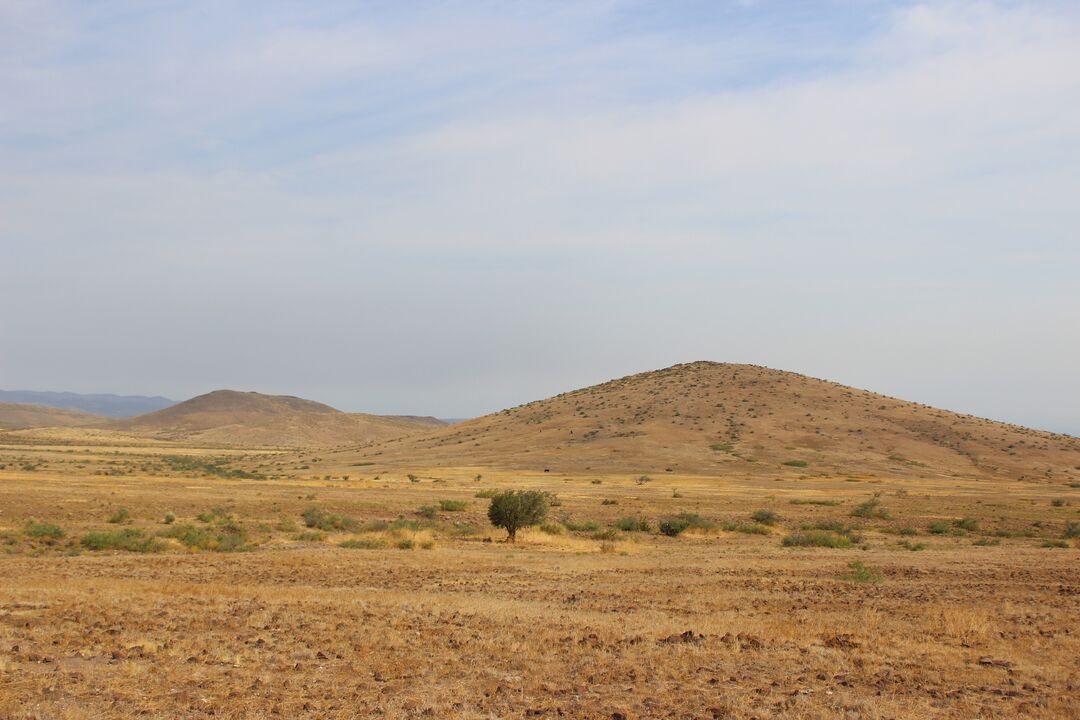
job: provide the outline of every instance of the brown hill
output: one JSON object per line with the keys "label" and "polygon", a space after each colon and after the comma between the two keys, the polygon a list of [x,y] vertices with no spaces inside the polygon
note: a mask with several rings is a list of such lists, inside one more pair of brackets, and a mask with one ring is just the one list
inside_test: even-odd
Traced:
{"label": "brown hill", "polygon": [[714,474],[840,474],[894,476],[995,476],[1028,479],[1080,479],[1080,440],[942,410],[788,372],[747,365],[696,362],[626,377],[400,440],[339,452],[327,463],[346,464],[363,461],[392,466],[493,466],[531,470],[653,473],[668,471]]}
{"label": "brown hill", "polygon": [[113,429],[137,432],[164,439],[237,445],[296,446],[328,446],[398,437],[442,424],[433,418],[389,417],[343,412],[324,404],[291,396],[274,396],[251,392],[217,390],[161,410],[110,424]]}
{"label": "brown hill", "polygon": [[105,423],[107,419],[88,413],[30,404],[0,403],[0,429],[19,429],[49,427],[80,427],[98,425]]}

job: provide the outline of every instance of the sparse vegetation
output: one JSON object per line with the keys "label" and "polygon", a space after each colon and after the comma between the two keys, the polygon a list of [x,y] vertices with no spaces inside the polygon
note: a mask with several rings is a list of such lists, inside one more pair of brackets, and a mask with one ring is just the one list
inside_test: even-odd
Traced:
{"label": "sparse vegetation", "polygon": [[839,580],[851,582],[870,583],[874,583],[881,582],[883,578],[883,573],[878,569],[867,566],[860,561],[854,561],[849,564],[849,571],[838,576]]}
{"label": "sparse vegetation", "polygon": [[781,463],[785,466],[801,468],[809,467],[809,462],[805,460],[795,459],[791,459],[793,460],[788,460]]}
{"label": "sparse vegetation", "polygon": [[614,523],[615,528],[624,532],[647,532],[651,529],[648,522],[644,517],[625,516]]}
{"label": "sparse vegetation", "polygon": [[114,511],[107,521],[112,524],[123,524],[130,521],[130,512],[125,508],[121,507]]}
{"label": "sparse vegetation", "polygon": [[91,532],[82,536],[79,543],[85,548],[93,551],[114,550],[141,553],[155,553],[164,551],[166,547],[159,539],[148,536],[141,530],[130,528],[110,532]]}
{"label": "sparse vegetation", "polygon": [[36,539],[49,540],[58,540],[64,537],[64,531],[58,524],[39,522],[33,519],[29,519],[25,524],[23,530],[24,534],[28,537]]}
{"label": "sparse vegetation", "polygon": [[814,547],[837,548],[848,548],[853,547],[854,543],[848,536],[829,531],[819,530],[808,530],[802,532],[791,534],[785,537],[781,543],[786,547]]}
{"label": "sparse vegetation", "polygon": [[774,525],[779,521],[779,517],[774,511],[765,509],[761,509],[754,511],[751,515],[751,519],[760,524],[765,525]]}
{"label": "sparse vegetation", "polygon": [[860,504],[850,512],[850,516],[868,519],[888,519],[890,514],[882,507],[879,499],[875,497],[868,500]]}

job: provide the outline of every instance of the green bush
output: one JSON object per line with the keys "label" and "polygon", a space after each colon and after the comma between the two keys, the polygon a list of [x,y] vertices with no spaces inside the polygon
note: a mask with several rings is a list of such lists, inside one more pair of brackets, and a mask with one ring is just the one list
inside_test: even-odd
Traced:
{"label": "green bush", "polygon": [[201,513],[195,517],[201,522],[208,523],[221,519],[227,518],[229,514],[225,508],[219,507],[214,507],[209,511]]}
{"label": "green bush", "polygon": [[860,561],[854,561],[849,564],[849,572],[838,576],[836,579],[853,582],[876,583],[883,579],[883,575],[880,570],[867,566]]}
{"label": "green bush", "polygon": [[852,539],[847,536],[828,531],[810,530],[786,536],[781,543],[786,547],[815,547],[838,548],[851,548],[854,544]]}
{"label": "green bush", "polygon": [[440,509],[447,512],[455,512],[465,510],[468,506],[468,502],[460,500],[440,500],[439,505]]}
{"label": "green bush", "polygon": [[351,531],[356,529],[360,524],[354,519],[334,514],[326,513],[313,505],[304,511],[301,516],[306,526],[310,528],[315,528],[325,531],[344,530]]}
{"label": "green bush", "polygon": [[886,510],[880,506],[880,500],[876,498],[872,498],[859,505],[850,512],[851,517],[857,517],[869,519],[888,519],[889,516]]}
{"label": "green bush", "polygon": [[563,521],[563,523],[567,530],[574,532],[594,532],[598,530],[600,526],[597,522],[590,520],[578,522],[567,519]]}
{"label": "green bush", "polygon": [[562,535],[565,529],[563,525],[556,523],[545,523],[540,526],[540,530],[546,534],[551,535]]}
{"label": "green bush", "polygon": [[64,530],[58,525],[50,523],[40,523],[33,519],[29,519],[24,526],[23,532],[28,537],[39,539],[54,540],[61,539],[64,535]]}
{"label": "green bush", "polygon": [[1064,540],[1047,540],[1042,543],[1042,547],[1047,548],[1069,548],[1070,546],[1068,542]]}
{"label": "green bush", "polygon": [[163,518],[163,524],[170,524],[174,523],[176,519],[176,515],[170,511],[171,512],[166,512]]}
{"label": "green bush", "polygon": [[297,533],[293,538],[295,541],[304,542],[320,542],[326,539],[326,533],[318,530],[310,530]]}
{"label": "green bush", "polygon": [[764,509],[760,509],[751,514],[751,519],[758,523],[765,525],[774,525],[779,519],[777,514],[770,510]]}
{"label": "green bush", "polygon": [[950,533],[950,526],[947,521],[937,520],[929,523],[928,530],[931,534],[941,535]]}
{"label": "green bush", "polygon": [[689,524],[686,520],[679,518],[667,518],[660,521],[658,526],[661,533],[670,537],[676,537],[689,528]]}
{"label": "green bush", "polygon": [[809,466],[809,462],[805,460],[792,459],[781,463],[786,466],[803,468]]}
{"label": "green bush", "polygon": [[1080,522],[1074,521],[1068,521],[1063,536],[1066,539],[1071,539],[1080,537]]}
{"label": "green bush", "polygon": [[188,548],[216,552],[233,552],[246,551],[252,549],[247,543],[247,531],[237,523],[229,521],[210,527],[199,527],[189,524],[178,525],[161,532],[158,536],[175,539]]}
{"label": "green bush", "polygon": [[979,528],[979,523],[975,518],[966,518],[958,519],[953,521],[953,525],[958,529],[971,532],[977,531]]}
{"label": "green bush", "polygon": [[905,540],[898,543],[899,546],[910,551],[920,551],[925,549],[926,545],[923,543],[912,543],[909,541]]}
{"label": "green bush", "polygon": [[548,494],[540,491],[523,490],[517,491],[511,490],[497,494],[491,498],[488,513],[489,520],[493,526],[505,529],[508,534],[508,542],[515,542],[518,529],[539,524],[545,519],[548,509]]}
{"label": "green bush", "polygon": [[412,550],[415,546],[415,541],[411,539],[402,539],[397,542],[396,547],[402,550]]}
{"label": "green bush", "polygon": [[417,512],[419,516],[429,519],[435,519],[437,515],[437,508],[433,505],[426,505],[420,507]]}
{"label": "green bush", "polygon": [[648,521],[642,517],[625,516],[614,523],[615,528],[624,532],[647,532],[651,529]]}
{"label": "green bush", "polygon": [[798,499],[793,499],[788,502],[794,505],[804,505],[827,506],[836,506],[841,504],[841,502],[837,500]]}
{"label": "green bush", "polygon": [[145,535],[141,530],[131,528],[110,532],[93,532],[85,534],[80,541],[80,545],[89,550],[119,550],[143,553],[154,553],[164,551],[165,545],[159,540]]}
{"label": "green bush", "polygon": [[487,489],[483,489],[475,493],[475,497],[478,498],[489,499],[493,497],[498,494],[498,490],[491,488]]}
{"label": "green bush", "polygon": [[108,518],[107,522],[114,524],[122,524],[128,522],[130,519],[130,513],[126,508],[120,507]]}

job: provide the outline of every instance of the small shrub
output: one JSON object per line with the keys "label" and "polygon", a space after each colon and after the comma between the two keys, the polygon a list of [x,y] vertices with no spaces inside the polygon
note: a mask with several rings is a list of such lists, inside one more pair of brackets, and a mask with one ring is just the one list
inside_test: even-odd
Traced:
{"label": "small shrub", "polygon": [[567,530],[574,532],[593,532],[599,530],[599,524],[590,520],[581,522],[577,522],[569,520],[564,520],[563,523]]}
{"label": "small shrub", "polygon": [[871,519],[888,519],[889,516],[886,510],[880,506],[880,500],[876,498],[872,498],[859,505],[850,512],[850,516]]}
{"label": "small shrub", "polygon": [[326,533],[316,530],[310,530],[308,531],[304,531],[296,534],[293,539],[302,542],[320,542],[326,539]]}
{"label": "small shrub", "polygon": [[996,546],[1000,545],[1000,539],[996,538],[981,538],[976,540],[972,544],[975,546]]}
{"label": "small shrub", "polygon": [[491,498],[498,494],[498,490],[491,488],[493,489],[485,489],[478,491],[475,495],[476,498],[490,499]]}
{"label": "small shrub", "polygon": [[197,526],[189,524],[174,526],[167,530],[159,533],[160,537],[165,537],[176,539],[188,548],[216,552],[233,552],[244,551],[252,549],[247,544],[247,531],[239,524],[231,521],[227,521],[211,528]]}
{"label": "small shrub", "polygon": [[667,518],[659,522],[659,531],[663,534],[670,537],[676,537],[686,530],[690,526],[686,520],[678,518]]}
{"label": "small shrub", "polygon": [[1061,507],[1065,505],[1065,501],[1061,499],[1055,499],[1051,501],[1051,505],[1055,507]]}
{"label": "small shrub", "polygon": [[417,514],[425,518],[430,519],[434,519],[437,515],[437,508],[433,505],[428,505],[418,508]]}
{"label": "small shrub", "polygon": [[58,525],[50,523],[40,523],[33,519],[29,519],[24,526],[23,532],[28,537],[47,540],[56,540],[61,538],[65,535],[63,529]]}
{"label": "small shrub", "polygon": [[602,484],[602,480],[600,479],[593,479],[592,481],[591,479],[591,484],[597,485]]}
{"label": "small shrub", "polygon": [[809,462],[805,460],[792,459],[794,460],[789,460],[782,463],[785,466],[804,468],[809,466]]}
{"label": "small shrub", "polygon": [[401,550],[412,550],[415,546],[416,542],[412,539],[401,539],[396,543],[396,547]]}
{"label": "small shrub", "polygon": [[849,564],[849,572],[837,577],[836,579],[853,582],[876,583],[883,579],[883,575],[880,570],[867,566],[860,561],[854,561]]}
{"label": "small shrub", "polygon": [[776,513],[770,510],[760,509],[751,514],[751,519],[758,523],[765,525],[774,525],[779,519]]}
{"label": "small shrub", "polygon": [[617,505],[618,501],[616,500],[606,498],[602,500],[601,504],[605,506]]}
{"label": "small shrub", "polygon": [[625,516],[615,522],[614,527],[624,532],[647,532],[651,529],[648,521],[642,517]]}
{"label": "small shrub", "polygon": [[611,554],[616,552],[616,546],[613,542],[605,541],[600,544],[599,549],[600,552],[606,554]]}
{"label": "small shrub", "polygon": [[1047,540],[1042,543],[1042,547],[1047,548],[1069,548],[1070,546],[1068,542],[1064,540]]}
{"label": "small shrub", "polygon": [[928,531],[932,534],[941,535],[950,533],[950,526],[948,522],[940,520],[930,522],[928,526]]}
{"label": "small shrub", "polygon": [[447,512],[452,512],[463,511],[468,507],[468,503],[466,501],[458,500],[440,500],[439,505],[440,509]]}
{"label": "small shrub", "polygon": [[595,532],[591,537],[595,540],[603,540],[612,541],[618,539],[619,537],[618,531],[614,528],[607,528],[607,529]]}
{"label": "small shrub", "polygon": [[159,540],[145,535],[141,530],[133,529],[124,529],[119,531],[109,532],[93,532],[85,534],[80,540],[80,544],[86,549],[95,551],[106,550],[119,550],[142,553],[154,553],[164,551],[165,545]]}
{"label": "small shrub", "polygon": [[163,518],[163,524],[170,524],[174,523],[176,519],[176,515],[170,511],[171,512],[166,512]]}
{"label": "small shrub", "polygon": [[970,532],[977,531],[979,528],[979,524],[977,520],[973,518],[961,518],[953,521],[953,525],[958,529]]}
{"label": "small shrub", "polygon": [[419,482],[419,478],[414,474],[411,474],[411,473],[407,475],[408,480],[412,483],[417,483]]}
{"label": "small shrub", "polygon": [[838,548],[851,548],[854,544],[849,537],[828,531],[810,530],[786,536],[781,543],[786,547],[815,547]]}
{"label": "small shrub", "polygon": [[351,518],[324,512],[315,506],[311,506],[304,511],[301,515],[304,522],[307,527],[326,531],[341,530],[353,531],[360,525],[357,521]]}
{"label": "small shrub", "polygon": [[1080,537],[1080,522],[1074,521],[1068,521],[1063,536],[1064,539],[1071,539]]}
{"label": "small shrub", "polygon": [[841,504],[841,502],[837,500],[798,499],[793,499],[788,502],[794,505],[804,505],[827,506],[836,506]]}
{"label": "small shrub", "polygon": [[551,535],[562,535],[565,529],[563,525],[556,523],[545,523],[540,526],[540,530],[546,534]]}
{"label": "small shrub", "polygon": [[926,545],[923,543],[913,543],[909,541],[905,540],[898,543],[899,546],[907,550],[912,551],[920,551],[925,549]]}
{"label": "small shrub", "polygon": [[387,543],[381,539],[369,538],[355,538],[340,542],[339,547],[350,549],[383,549],[387,547]]}
{"label": "small shrub", "polygon": [[130,512],[124,507],[119,508],[108,518],[107,522],[113,524],[122,524],[128,522],[130,519]]}

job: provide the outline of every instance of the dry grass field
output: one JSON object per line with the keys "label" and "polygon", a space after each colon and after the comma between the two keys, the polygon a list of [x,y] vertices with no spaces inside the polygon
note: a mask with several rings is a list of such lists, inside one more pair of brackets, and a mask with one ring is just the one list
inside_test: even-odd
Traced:
{"label": "dry grass field", "polygon": [[[389,468],[362,465],[313,476],[325,453],[197,447],[71,431],[0,434],[0,718],[474,718],[561,717],[575,718],[1078,718],[1080,708],[1080,482],[1023,482],[1014,478],[828,476],[780,472],[718,475],[511,471],[485,466]],[[558,495],[546,526],[525,530],[513,546],[486,522],[487,493],[506,487],[536,488]],[[680,517],[690,526],[674,537],[658,532],[660,524]]]}

